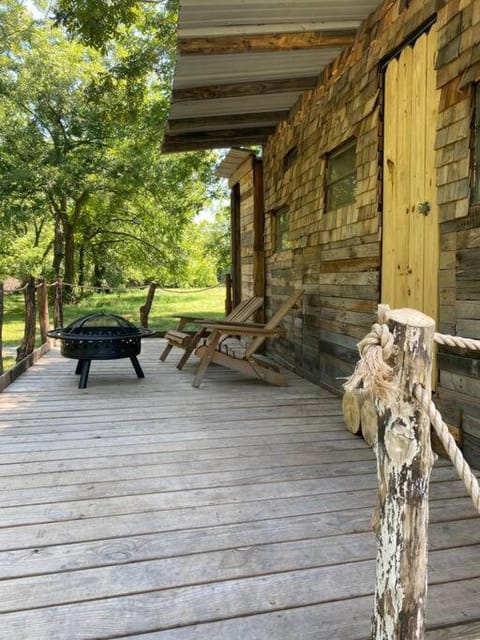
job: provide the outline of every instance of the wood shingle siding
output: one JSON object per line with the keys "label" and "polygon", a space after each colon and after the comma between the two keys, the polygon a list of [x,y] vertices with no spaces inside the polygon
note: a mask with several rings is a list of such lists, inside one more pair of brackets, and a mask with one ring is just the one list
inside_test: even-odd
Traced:
{"label": "wood shingle siding", "polygon": [[[409,3],[387,0],[362,24],[353,45],[345,49],[326,69],[315,88],[304,92],[286,120],[280,122],[264,148],[266,311],[269,316],[296,286],[306,290],[303,306],[289,328],[288,337],[272,346],[269,354],[311,379],[341,393],[343,378],[351,372],[357,357],[356,342],[367,333],[382,295],[383,186],[384,129],[398,124],[385,121],[384,69],[393,56],[399,57],[404,47],[413,47],[419,35],[434,24],[437,32],[436,81],[440,103],[435,117],[434,166],[427,168],[435,182],[439,224],[438,287],[438,331],[470,337],[480,338],[480,213],[470,202],[472,159],[472,124],[475,82],[480,80],[480,3],[470,0],[413,0]],[[480,381],[477,372],[478,357],[469,353],[451,353],[441,348],[439,356],[438,397],[455,405],[474,439],[480,412]],[[326,212],[325,179],[327,153],[353,137],[356,141],[356,204]],[[290,220],[290,249],[276,253],[272,244],[272,217],[269,212],[288,205]],[[254,284],[249,249],[250,235],[248,218],[251,207],[245,186],[242,289],[250,294]],[[467,444],[466,456],[480,465],[477,449]],[[294,163],[284,162],[293,147],[296,151]],[[411,203],[412,216],[418,203]],[[419,124],[412,121],[412,132]]]}

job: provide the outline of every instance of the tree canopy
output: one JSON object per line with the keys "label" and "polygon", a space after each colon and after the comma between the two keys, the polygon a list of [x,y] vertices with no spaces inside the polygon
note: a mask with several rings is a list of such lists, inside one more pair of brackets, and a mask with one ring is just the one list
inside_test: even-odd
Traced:
{"label": "tree canopy", "polygon": [[[217,187],[213,181],[214,154],[203,152],[163,156],[160,150],[167,115],[175,18],[172,2],[141,3],[128,0],[113,3],[108,0],[59,0],[55,20],[33,18],[21,0],[8,0],[0,5],[0,227],[6,239],[0,247],[0,272],[18,274],[34,272],[80,283],[131,278],[172,281],[172,274],[183,266],[180,247],[186,226],[191,225],[197,213],[207,206]],[[71,36],[77,32],[83,34],[83,42]]]}

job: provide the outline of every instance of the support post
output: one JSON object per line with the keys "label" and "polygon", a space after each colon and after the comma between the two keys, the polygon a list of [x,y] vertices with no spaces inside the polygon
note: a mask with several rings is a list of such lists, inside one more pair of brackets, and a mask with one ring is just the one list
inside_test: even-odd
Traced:
{"label": "support post", "polygon": [[57,279],[55,287],[54,308],[54,328],[58,328],[63,327],[63,283],[61,279]]}
{"label": "support post", "polygon": [[42,279],[37,288],[37,296],[38,310],[41,344],[44,344],[48,342],[48,338],[47,333],[49,329],[48,290],[47,284],[45,279]]}
{"label": "support post", "polygon": [[34,351],[35,346],[36,318],[36,295],[35,282],[33,276],[29,276],[26,281],[26,285],[24,290],[25,310],[25,325],[23,342],[17,350],[16,362],[18,363]]}
{"label": "support post", "polygon": [[232,278],[230,273],[227,273],[225,277],[226,294],[225,303],[225,315],[229,315],[233,309],[232,298]]}
{"label": "support post", "polygon": [[155,292],[157,285],[156,283],[152,282],[149,286],[148,290],[145,304],[140,307],[140,326],[147,328],[148,326],[148,318],[153,302]]}
{"label": "support post", "polygon": [[[264,188],[263,181],[263,160],[258,158],[253,158],[253,180],[254,184],[253,241],[253,294],[258,297],[265,298],[265,250],[264,246],[265,238]],[[255,322],[264,323],[265,319],[264,304],[255,314]]]}
{"label": "support post", "polygon": [[376,400],[378,415],[378,436],[376,444],[378,487],[378,498],[373,521],[377,542],[375,602],[372,637],[376,640],[422,640],[424,636],[424,621],[427,586],[427,539],[429,479],[434,460],[430,442],[430,424],[427,416],[421,411],[412,394],[415,385],[419,384],[431,391],[431,378],[433,343],[435,325],[432,319],[420,312],[408,309],[387,311],[387,319],[390,331],[394,337],[394,349],[389,364],[393,366],[395,398],[387,402]]}

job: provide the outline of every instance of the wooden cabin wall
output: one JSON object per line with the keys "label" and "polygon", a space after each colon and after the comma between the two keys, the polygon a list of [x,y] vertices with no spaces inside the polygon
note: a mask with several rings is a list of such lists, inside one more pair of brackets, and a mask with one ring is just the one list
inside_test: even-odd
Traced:
{"label": "wooden cabin wall", "polygon": [[[437,152],[437,175],[441,246],[440,265],[440,332],[480,339],[480,205],[470,206],[472,158],[472,125],[474,98],[474,83],[480,82],[480,3],[476,0],[470,2],[448,2],[438,16],[439,36],[439,49],[437,61],[438,86],[441,90],[440,111],[436,144]],[[480,353],[442,347],[439,351],[439,396],[442,406],[450,406],[451,420],[462,425],[465,458],[480,467]]]}
{"label": "wooden cabin wall", "polygon": [[[480,2],[476,0],[388,0],[365,22],[354,45],[342,53],[326,70],[315,90],[304,93],[287,121],[282,122],[264,148],[266,294],[268,316],[294,288],[303,287],[306,291],[302,309],[290,318],[289,339],[276,341],[269,347],[270,355],[296,369],[302,375],[341,393],[344,377],[350,374],[358,357],[356,345],[372,325],[380,297],[381,282],[383,82],[382,62],[437,14],[438,31],[438,87],[442,92],[437,125],[436,153],[440,238],[439,331],[480,338],[480,207],[475,211],[469,206],[471,162],[472,83],[480,80]],[[468,450],[480,444],[480,367],[478,355],[441,348],[438,360],[440,371],[439,397],[453,398],[462,417]],[[357,187],[355,204],[333,211],[325,212],[325,155],[352,137],[357,139]],[[291,248],[276,253],[272,240],[274,211],[289,206]]]}

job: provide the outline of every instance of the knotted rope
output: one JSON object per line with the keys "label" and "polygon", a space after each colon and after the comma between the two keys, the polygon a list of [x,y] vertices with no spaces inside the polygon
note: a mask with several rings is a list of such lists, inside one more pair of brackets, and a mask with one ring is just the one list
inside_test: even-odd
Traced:
{"label": "knotted rope", "polygon": [[392,400],[392,395],[395,391],[393,383],[393,369],[387,362],[393,352],[394,338],[386,324],[375,323],[366,337],[362,339],[358,345],[358,349],[361,357],[352,375],[347,381],[344,386],[346,390],[351,391],[360,387],[364,389],[367,394],[388,402]]}
{"label": "knotted rope", "polygon": [[[364,389],[366,393],[383,403],[393,403],[396,398],[395,386],[393,382],[393,368],[385,361],[390,358],[393,352],[394,339],[387,324],[383,322],[374,324],[367,335],[358,345],[361,358],[357,364],[354,372],[344,385],[346,390],[351,391],[360,387]],[[463,481],[476,509],[480,514],[480,491],[477,479],[469,467],[448,428],[432,400],[429,392],[420,385],[415,385],[413,394],[423,411],[427,414],[434,429],[456,470],[459,477]],[[480,341],[436,333],[434,338],[437,343],[468,349],[480,349]]]}

